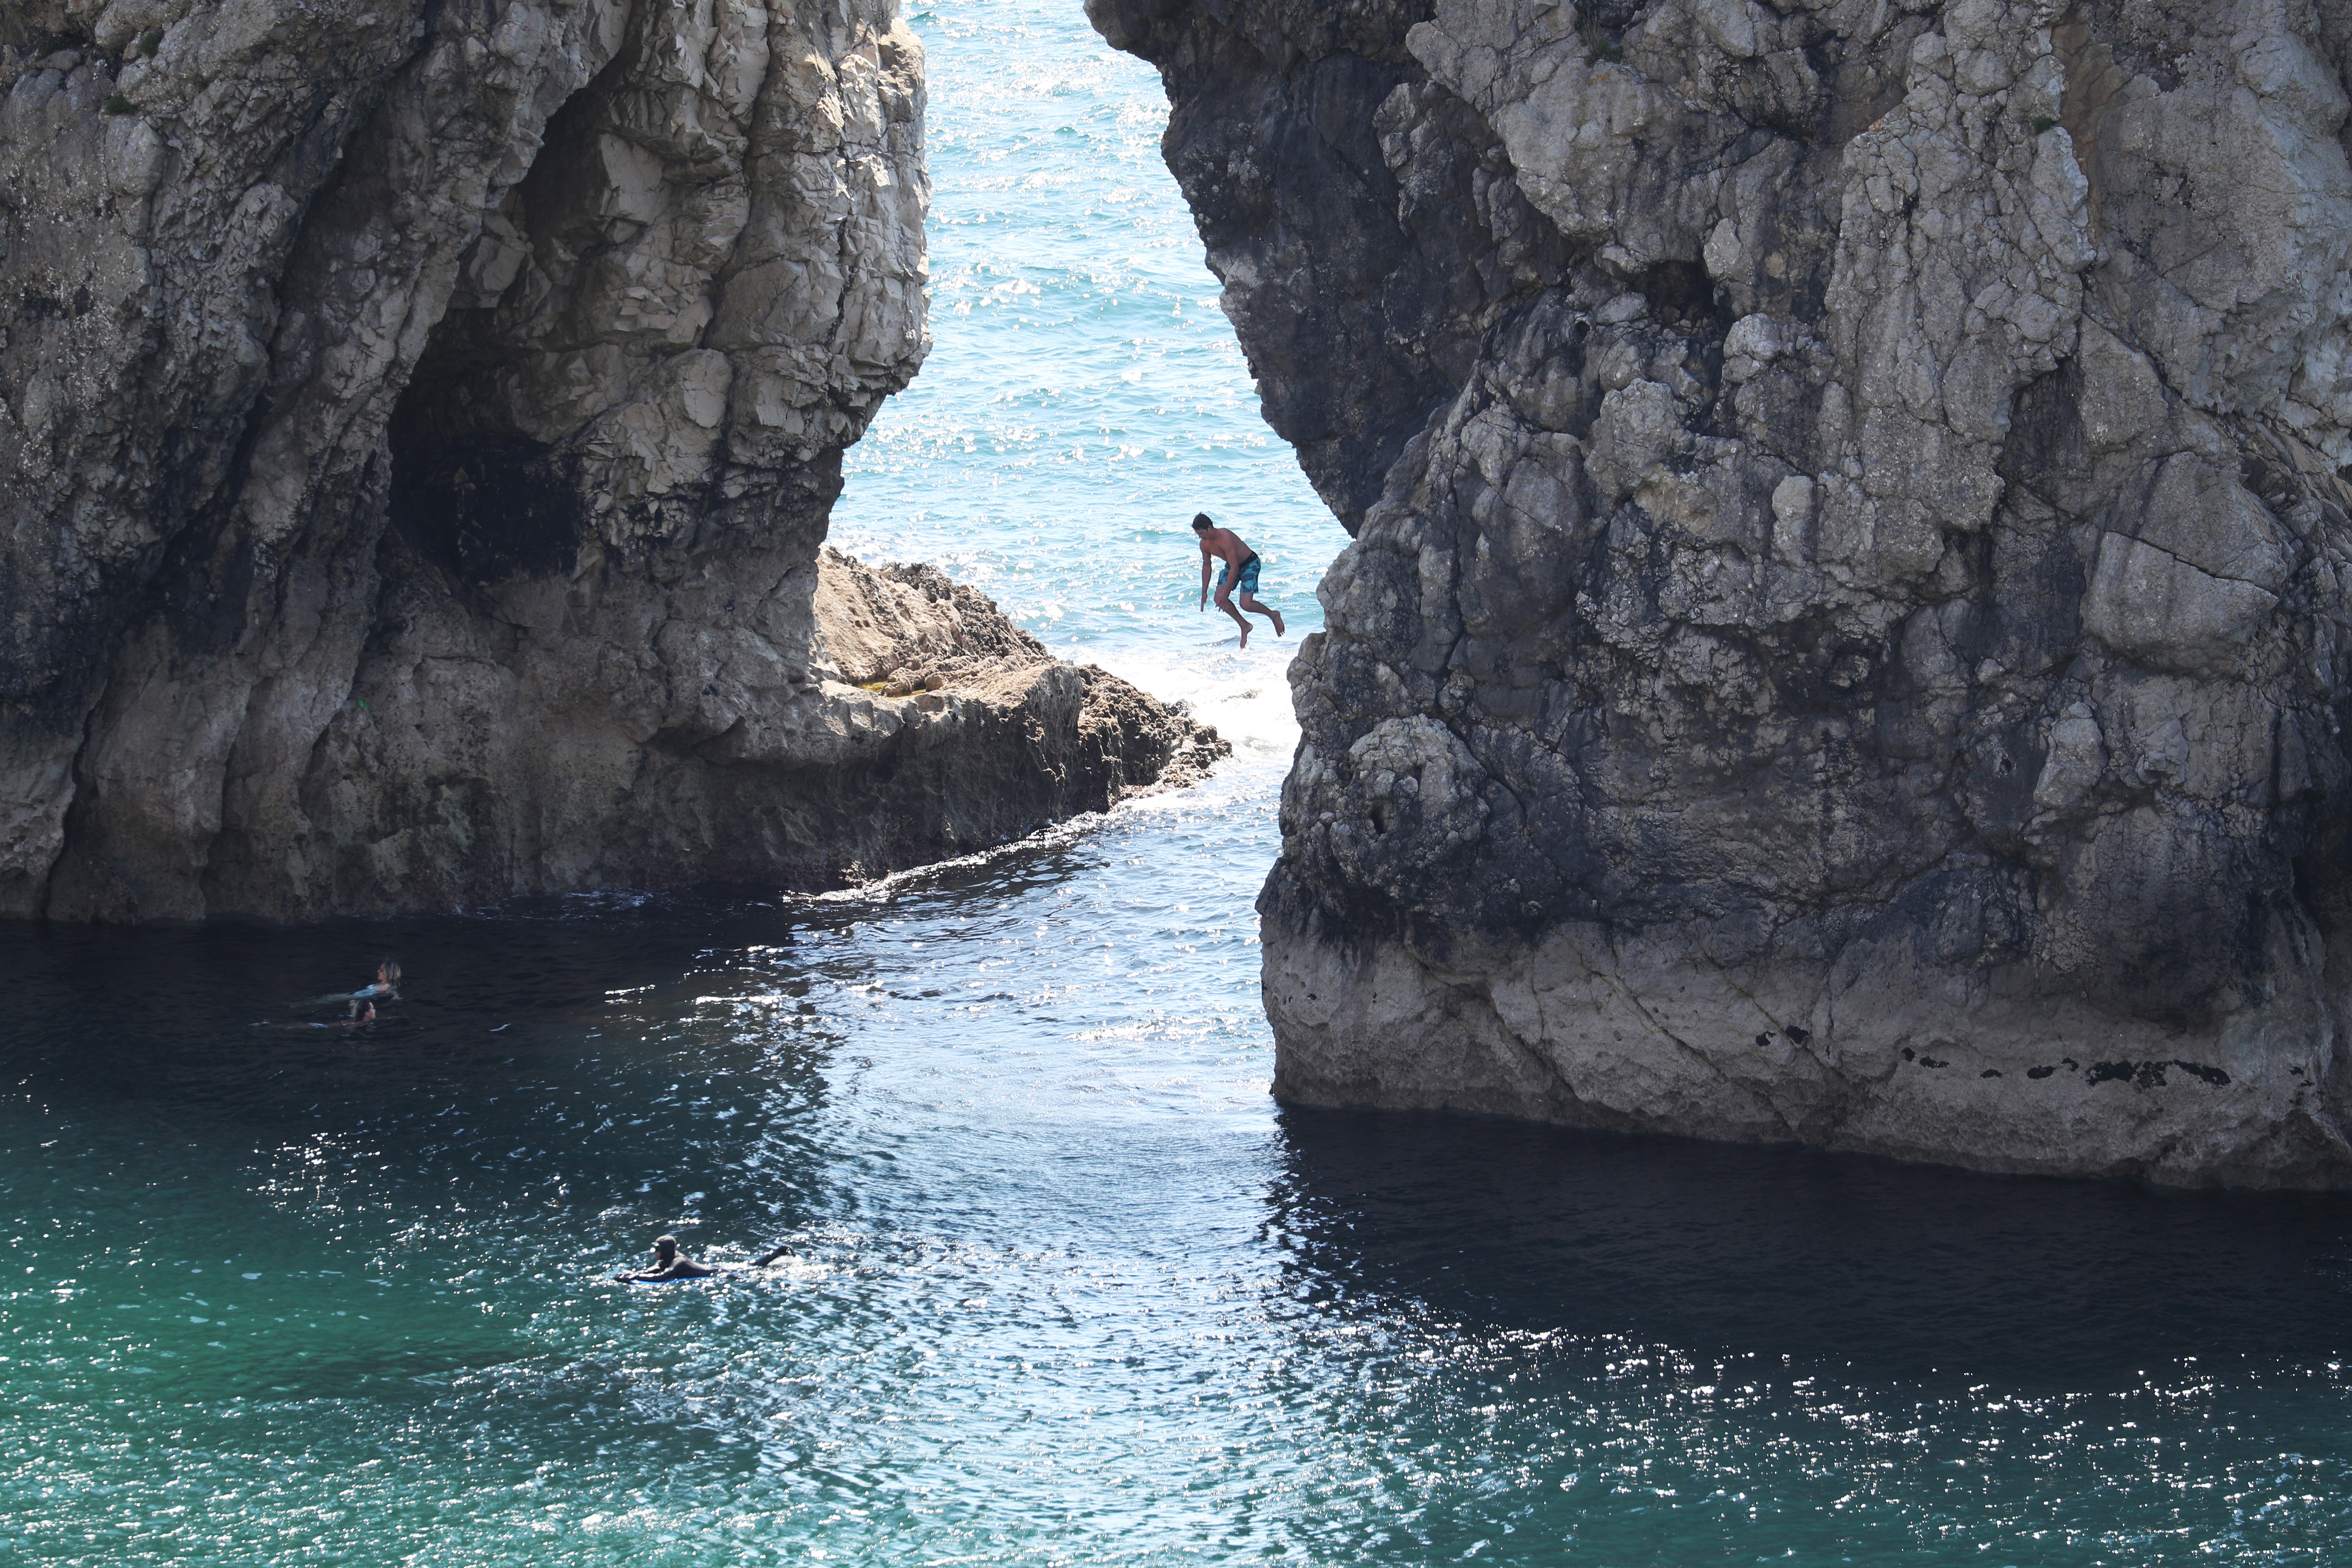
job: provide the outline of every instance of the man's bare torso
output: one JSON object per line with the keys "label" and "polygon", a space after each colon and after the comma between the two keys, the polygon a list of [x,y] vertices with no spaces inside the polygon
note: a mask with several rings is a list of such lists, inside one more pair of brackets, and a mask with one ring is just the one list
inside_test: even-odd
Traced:
{"label": "man's bare torso", "polygon": [[1223,561],[1237,570],[1251,558],[1252,552],[1238,534],[1229,529],[1214,528],[1200,532],[1200,546],[1203,553]]}

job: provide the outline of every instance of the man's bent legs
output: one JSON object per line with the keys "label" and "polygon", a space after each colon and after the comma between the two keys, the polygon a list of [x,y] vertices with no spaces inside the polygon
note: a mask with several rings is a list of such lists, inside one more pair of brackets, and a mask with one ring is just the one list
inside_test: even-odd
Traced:
{"label": "man's bent legs", "polygon": [[1241,606],[1251,613],[1264,616],[1271,621],[1278,637],[1286,635],[1286,627],[1282,617],[1278,612],[1259,603],[1251,594],[1244,592],[1240,596]]}
{"label": "man's bent legs", "polygon": [[1245,647],[1251,628],[1247,620],[1241,611],[1234,606],[1229,591],[1221,588],[1214,596],[1214,602],[1220,609],[1232,617],[1240,628],[1242,647]]}

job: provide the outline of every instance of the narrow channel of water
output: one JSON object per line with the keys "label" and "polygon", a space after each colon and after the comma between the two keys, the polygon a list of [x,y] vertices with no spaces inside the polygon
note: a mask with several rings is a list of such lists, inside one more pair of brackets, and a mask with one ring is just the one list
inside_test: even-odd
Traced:
{"label": "narrow channel of water", "polygon": [[[1189,514],[1229,515],[1268,556],[1267,595],[1300,607],[1340,537],[1261,426],[1185,216],[1155,156],[1160,100],[1149,72],[1099,47],[1069,0],[971,0],[919,16],[933,66],[937,356],[854,459],[836,538],[867,556],[947,559],[1057,645],[1189,701],[1242,743],[1217,778],[982,860],[828,900],[571,900],[471,916],[278,931],[0,930],[0,1563],[1538,1563],[2324,1564],[2352,1560],[2352,1227],[2340,1200],[2164,1194],[1444,1119],[1280,1112],[1271,1105],[1251,901],[1273,852],[1272,808],[1291,741],[1278,644],[1241,650],[1194,610]],[[801,1258],[760,1278],[662,1290],[599,1283],[665,1228],[722,1261],[790,1240]],[[408,999],[370,1035],[309,1028],[291,999],[364,980],[383,950],[403,957]]]}

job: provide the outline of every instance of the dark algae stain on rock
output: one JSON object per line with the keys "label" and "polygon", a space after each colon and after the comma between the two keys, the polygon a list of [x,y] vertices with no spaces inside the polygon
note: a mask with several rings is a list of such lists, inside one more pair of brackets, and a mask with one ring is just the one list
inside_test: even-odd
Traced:
{"label": "dark algae stain on rock", "polygon": [[1291,676],[1304,733],[1282,805],[1283,851],[1260,900],[1278,1095],[1296,1102],[1466,1110],[1724,1139],[1801,1142],[2001,1170],[2263,1186],[2352,1185],[2346,1127],[2347,678],[2337,605],[2352,558],[2347,306],[2332,281],[2352,267],[2352,172],[2338,137],[2352,34],[2324,10],[2242,25],[2186,2],[2045,15],[1998,0],[1778,9],[1731,0],[1640,0],[1609,7],[1093,0],[1097,29],[1160,67],[1172,104],[1166,143],[1276,427],[1355,537],[1323,584],[1328,631],[1306,642]]}
{"label": "dark algae stain on rock", "polygon": [[[1221,743],[1121,682],[1055,661],[977,595],[819,554],[846,447],[926,353],[921,50],[888,0],[682,10],[641,0],[353,0],[166,8],[30,2],[0,11],[0,299],[16,302],[0,350],[0,913],[83,920],[313,917],[478,904],[515,895],[722,879],[825,887],[988,845],[1204,766]],[[857,688],[899,670],[933,683],[903,700]]]}

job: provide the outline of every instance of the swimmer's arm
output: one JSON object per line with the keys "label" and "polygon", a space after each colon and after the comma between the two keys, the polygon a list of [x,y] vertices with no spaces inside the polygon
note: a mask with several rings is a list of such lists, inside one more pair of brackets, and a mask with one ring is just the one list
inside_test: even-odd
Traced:
{"label": "swimmer's arm", "polygon": [[305,999],[292,1005],[297,1006],[310,1007],[340,1005],[347,1002],[383,997],[393,994],[394,987],[379,987],[373,984],[356,991],[330,993]]}

